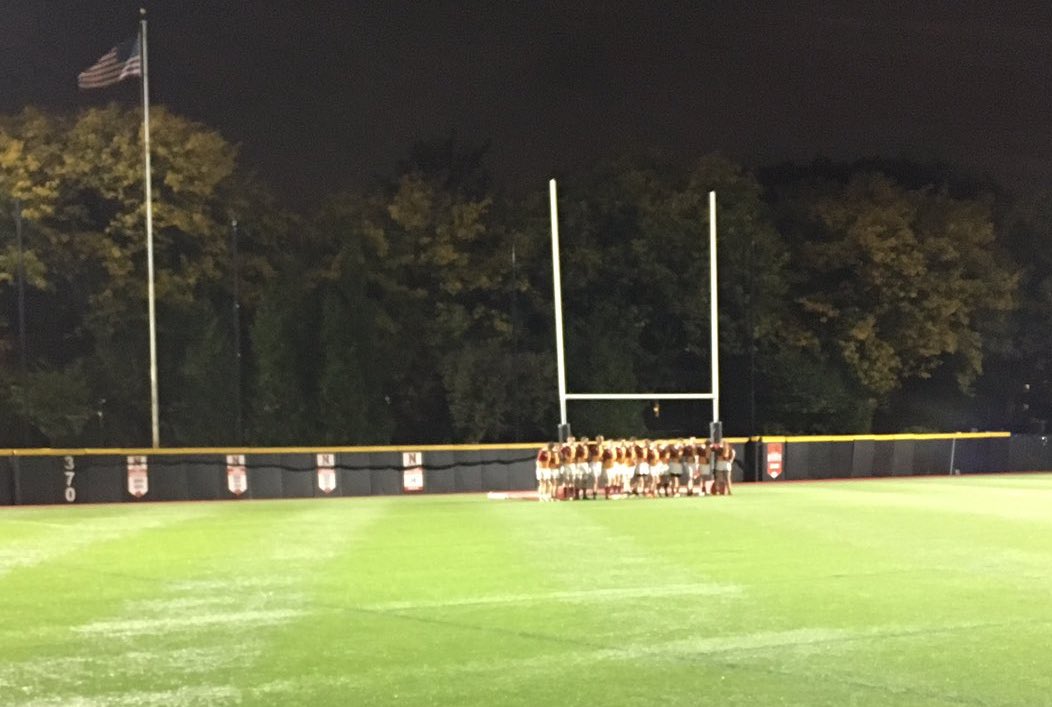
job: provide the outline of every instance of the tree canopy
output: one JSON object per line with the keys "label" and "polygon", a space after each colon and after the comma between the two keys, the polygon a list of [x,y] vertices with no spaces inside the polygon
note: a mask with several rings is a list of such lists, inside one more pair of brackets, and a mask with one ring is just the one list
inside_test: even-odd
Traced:
{"label": "tree canopy", "polygon": [[[726,157],[711,155],[684,162],[646,155],[610,160],[559,178],[568,381],[575,390],[676,392],[709,388],[708,191],[719,195],[719,333],[725,425],[730,433],[857,432],[900,427],[939,429],[943,424],[998,427],[1020,424],[1020,371],[1033,370],[1033,386],[1047,385],[1050,267],[1033,247],[1049,236],[1048,200],[985,187],[963,190],[937,172],[904,173],[902,164],[813,165],[755,175]],[[547,191],[505,192],[485,170],[486,148],[449,139],[417,143],[393,172],[358,190],[331,190],[317,207],[298,214],[283,208],[241,164],[238,148],[207,127],[158,108],[151,114],[163,442],[169,445],[506,441],[549,437],[557,419]],[[7,444],[143,444],[148,437],[146,286],[140,121],[134,110],[112,105],[63,116],[31,109],[0,119],[0,415]],[[572,404],[574,429],[590,434],[704,433],[709,405],[628,403]],[[17,326],[19,263],[25,276],[28,362],[21,366]],[[14,240],[16,208],[24,223],[21,253]],[[914,411],[896,424],[892,409]],[[942,407],[919,404],[938,397]]]}

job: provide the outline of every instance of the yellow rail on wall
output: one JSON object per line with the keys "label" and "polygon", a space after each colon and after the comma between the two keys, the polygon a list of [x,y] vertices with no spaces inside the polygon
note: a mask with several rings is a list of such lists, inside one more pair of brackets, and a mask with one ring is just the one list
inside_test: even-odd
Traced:
{"label": "yellow rail on wall", "polygon": [[807,442],[844,442],[867,441],[905,441],[951,439],[1008,438],[1012,434],[1008,432],[967,432],[945,433],[911,433],[889,434],[841,435],[810,435],[788,436],[764,436],[753,439],[765,442],[790,442],[794,443]]}
{"label": "yellow rail on wall", "polygon": [[345,446],[259,447],[196,447],[174,448],[70,448],[13,449],[0,450],[0,455],[29,457],[48,456],[80,456],[103,455],[117,456],[130,455],[216,455],[239,454],[300,454],[323,453],[416,452],[425,451],[480,451],[487,450],[536,449],[543,444],[519,443],[502,444],[458,445],[414,445]]}
{"label": "yellow rail on wall", "polygon": [[[31,457],[58,456],[194,455],[356,453],[461,451],[465,452],[495,450],[535,450],[547,443],[522,443],[459,445],[388,445],[366,446],[301,446],[279,447],[190,447],[166,448],[72,448],[0,449],[0,456]],[[876,435],[813,435],[791,436],[728,437],[727,441],[733,443],[743,443],[751,441],[770,442],[833,442],[1000,438],[1011,437],[1010,432],[912,433]]]}

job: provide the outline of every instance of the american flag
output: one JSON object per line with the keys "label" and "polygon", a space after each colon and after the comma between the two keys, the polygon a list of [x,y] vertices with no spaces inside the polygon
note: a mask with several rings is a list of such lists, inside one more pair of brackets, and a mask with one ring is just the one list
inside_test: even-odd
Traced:
{"label": "american flag", "polygon": [[119,44],[104,55],[93,65],[78,75],[78,88],[83,89],[91,89],[107,87],[119,82],[128,76],[142,76],[142,55],[140,38],[136,37]]}

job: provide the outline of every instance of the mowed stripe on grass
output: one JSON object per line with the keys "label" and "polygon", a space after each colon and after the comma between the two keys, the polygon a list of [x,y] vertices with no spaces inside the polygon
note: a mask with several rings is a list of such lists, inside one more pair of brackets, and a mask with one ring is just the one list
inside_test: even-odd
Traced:
{"label": "mowed stripe on grass", "polygon": [[[0,622],[0,703],[17,705],[228,704],[844,704],[1038,704],[1052,689],[1041,659],[1052,627],[1052,510],[1052,476],[1031,475],[738,486],[736,497],[532,504],[457,497],[350,499],[94,508],[14,509],[0,511],[0,558],[8,558],[0,578],[0,601],[8,608]],[[82,540],[64,552],[50,547],[75,536]]]}
{"label": "mowed stripe on grass", "polygon": [[[2,704],[238,704],[243,692],[228,676],[251,669],[252,662],[268,648],[268,633],[307,610],[303,588],[316,567],[333,554],[313,543],[313,533],[331,531],[331,520],[319,505],[285,503],[273,505],[204,504],[124,508],[132,521],[126,534],[84,547],[69,557],[21,577],[22,594],[33,608],[9,616],[5,659],[0,665]],[[350,518],[339,512],[335,519],[341,534],[349,534],[383,511],[380,503]],[[180,519],[147,531],[138,528],[137,515],[155,513]],[[121,511],[117,508],[63,509],[66,513],[108,514]],[[26,591],[27,583],[39,585],[40,592]],[[0,598],[9,592],[0,578]]]}

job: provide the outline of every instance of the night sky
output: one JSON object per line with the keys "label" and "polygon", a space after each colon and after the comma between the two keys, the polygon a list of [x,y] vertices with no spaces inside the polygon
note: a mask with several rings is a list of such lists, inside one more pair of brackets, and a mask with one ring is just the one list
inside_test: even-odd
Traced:
{"label": "night sky", "polygon": [[[150,5],[150,74],[152,101],[213,126],[242,146],[244,158],[288,203],[302,203],[341,184],[362,185],[372,175],[390,172],[413,140],[455,133],[467,143],[492,142],[488,166],[508,186],[542,188],[548,177],[626,151],[651,148],[688,159],[715,150],[753,166],[823,156],[838,159],[873,156],[945,160],[1006,181],[1020,179],[1052,184],[1052,5],[1045,0],[1020,2],[827,2],[755,3],[725,0],[683,2],[374,0],[294,2],[287,0],[217,0],[210,2],[155,2]],[[28,104],[64,109],[116,100],[135,104],[136,83],[80,94],[75,75],[136,30],[138,2],[115,0],[0,0],[0,112],[13,112]]]}

